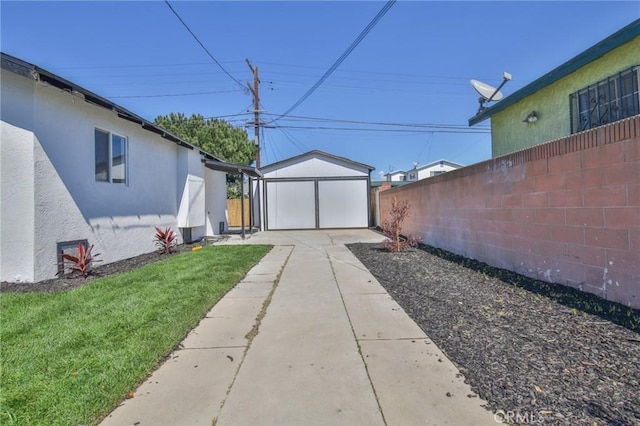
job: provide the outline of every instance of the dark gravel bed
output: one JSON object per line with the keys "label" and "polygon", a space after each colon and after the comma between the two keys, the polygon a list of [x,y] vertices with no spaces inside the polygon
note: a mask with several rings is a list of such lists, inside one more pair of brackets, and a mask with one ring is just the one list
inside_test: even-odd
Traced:
{"label": "dark gravel bed", "polygon": [[425,246],[400,253],[390,253],[377,244],[353,244],[348,246],[408,314],[458,367],[474,391],[488,402],[487,407],[496,413],[507,413],[513,424],[528,423],[570,425],[640,425],[640,335],[636,327],[640,325],[640,312],[587,295],[506,272],[501,276],[499,270]]}

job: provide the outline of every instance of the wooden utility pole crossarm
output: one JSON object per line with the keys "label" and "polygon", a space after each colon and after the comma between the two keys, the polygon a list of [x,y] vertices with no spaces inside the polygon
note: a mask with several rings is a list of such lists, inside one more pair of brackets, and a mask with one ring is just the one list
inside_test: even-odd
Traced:
{"label": "wooden utility pole crossarm", "polygon": [[255,137],[254,141],[255,147],[255,156],[256,168],[260,168],[260,145],[259,140],[260,120],[259,113],[260,115],[259,105],[260,107],[259,90],[259,86],[260,82],[258,74],[258,66],[253,67],[250,62],[247,58],[246,61],[253,74],[253,88],[250,83],[246,83],[253,96],[254,104],[254,125]]}

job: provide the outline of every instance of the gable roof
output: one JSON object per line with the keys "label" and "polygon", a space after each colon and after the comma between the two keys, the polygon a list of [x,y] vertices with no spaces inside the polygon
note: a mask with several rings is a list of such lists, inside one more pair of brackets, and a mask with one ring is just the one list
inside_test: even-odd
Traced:
{"label": "gable roof", "polygon": [[7,54],[0,52],[1,64],[1,68],[37,82],[43,82],[67,92],[72,95],[82,97],[87,103],[99,106],[106,109],[111,110],[116,113],[118,117],[128,121],[140,124],[142,128],[153,133],[157,134],[161,137],[188,149],[198,149],[206,159],[221,162],[223,161],[208,152],[202,150],[158,126],[146,120],[134,113],[80,86],[39,67]]}
{"label": "gable roof", "polygon": [[635,38],[640,36],[640,19],[638,19],[561,65],[500,101],[493,106],[486,109],[480,113],[469,119],[469,127],[477,124],[487,119],[496,113],[503,110],[508,107],[581,68]]}
{"label": "gable roof", "polygon": [[408,173],[404,170],[393,170],[395,171],[391,171],[384,174],[384,176],[393,175],[401,174],[405,174]]}
{"label": "gable roof", "polygon": [[277,169],[287,164],[297,162],[304,159],[316,157],[324,157],[324,158],[353,165],[362,168],[366,168],[370,172],[375,169],[374,167],[353,161],[349,159],[331,154],[318,150],[313,150],[308,152],[264,166],[260,170],[264,173]]}
{"label": "gable roof", "polygon": [[419,170],[418,171],[422,170],[441,164],[445,164],[449,166],[457,168],[461,168],[464,167],[463,165],[456,163],[443,159],[441,159],[422,166],[416,168],[415,170]]}

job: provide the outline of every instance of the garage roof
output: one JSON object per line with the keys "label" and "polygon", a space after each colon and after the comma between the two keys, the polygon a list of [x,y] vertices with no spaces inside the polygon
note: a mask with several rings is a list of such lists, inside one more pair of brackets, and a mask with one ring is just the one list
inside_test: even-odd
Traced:
{"label": "garage roof", "polygon": [[365,168],[369,170],[369,172],[375,169],[375,167],[353,161],[349,159],[331,154],[318,150],[313,150],[306,153],[267,165],[261,168],[262,173],[266,173],[278,169],[288,164],[295,163],[308,158],[319,157],[323,157],[350,164],[361,168]]}

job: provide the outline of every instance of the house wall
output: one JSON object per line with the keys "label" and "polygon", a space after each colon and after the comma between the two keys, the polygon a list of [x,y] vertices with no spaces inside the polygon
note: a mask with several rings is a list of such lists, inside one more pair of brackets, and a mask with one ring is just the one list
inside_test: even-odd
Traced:
{"label": "house wall", "polygon": [[441,164],[443,165],[437,164],[427,168],[422,169],[418,169],[418,180],[419,180],[431,177],[431,172],[436,171],[442,172],[446,172],[457,169],[457,167],[454,167],[445,163]]}
{"label": "house wall", "polygon": [[[491,119],[492,137],[492,156],[496,157],[513,152],[551,140],[570,135],[570,112],[569,95],[596,82],[640,63],[640,36],[635,39],[588,64],[571,74],[555,82],[509,107],[493,115]],[[530,124],[523,123],[524,118],[533,110],[538,114],[538,121]]]}
{"label": "house wall", "polygon": [[205,234],[208,236],[218,235],[220,230],[219,227],[220,222],[223,222],[224,232],[228,229],[227,213],[226,173],[205,168],[205,180],[206,184],[205,188],[206,192],[205,196],[206,212],[206,229]]}
{"label": "house wall", "polygon": [[[204,236],[206,232],[206,194],[205,169],[201,161],[201,157],[198,150],[179,149],[177,155],[177,166],[178,210],[177,225],[185,241],[191,241],[196,240]],[[215,175],[207,175],[211,178]]]}
{"label": "house wall", "polygon": [[388,174],[388,177],[390,181],[402,181],[406,180],[406,172],[395,172],[397,173],[392,173]]}
{"label": "house wall", "polygon": [[410,202],[411,214],[405,223],[403,233],[421,237],[424,243],[537,279],[571,286],[640,309],[640,115],[628,119],[434,177],[380,193],[381,221],[387,217],[393,197]]}
{"label": "house wall", "polygon": [[[205,181],[205,171],[198,151],[183,148],[135,124],[119,118],[110,110],[87,103],[82,99],[54,87],[3,71],[1,90],[1,110],[3,123],[2,154],[2,239],[1,280],[34,282],[54,277],[57,271],[56,247],[58,242],[87,239],[105,263],[154,251],[154,226],[177,228],[178,202],[182,197],[187,176],[194,175]],[[95,127],[128,137],[128,184],[117,184],[95,181],[94,131]],[[204,207],[210,208],[216,220],[222,214],[216,204],[221,196],[210,193],[208,201],[202,194],[201,220],[191,237],[203,236],[207,230]],[[221,188],[225,198],[224,179],[214,172],[206,175],[213,188]],[[24,253],[26,258],[17,265],[14,261],[17,253]],[[24,186],[24,191],[17,195],[14,185]],[[10,197],[20,199],[15,203],[4,202]],[[26,221],[22,227],[14,226],[18,220]],[[18,239],[23,242],[20,248],[16,247]],[[12,166],[22,164],[18,172]],[[34,212],[29,221],[29,207]],[[6,128],[10,134],[6,139]]]}
{"label": "house wall", "polygon": [[[0,221],[0,281],[5,281],[9,276],[14,281],[33,281],[34,261],[34,222],[35,218],[34,205],[34,167],[33,163],[35,140],[34,134],[0,120],[0,190],[1,196]],[[6,206],[12,206],[11,211]]]}

